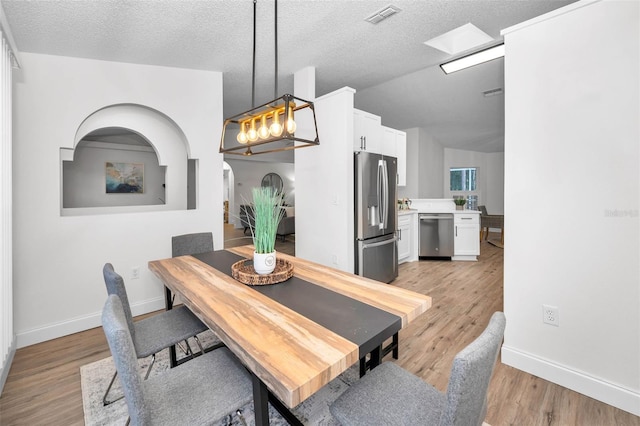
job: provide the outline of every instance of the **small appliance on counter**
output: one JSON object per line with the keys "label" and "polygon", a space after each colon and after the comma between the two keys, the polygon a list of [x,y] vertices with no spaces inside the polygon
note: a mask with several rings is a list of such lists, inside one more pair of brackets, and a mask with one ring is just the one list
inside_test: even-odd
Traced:
{"label": "small appliance on counter", "polygon": [[361,276],[388,283],[394,280],[398,275],[398,257],[396,231],[397,223],[397,158],[366,152],[355,152],[354,156],[355,184],[355,236],[356,240],[355,249],[355,273]]}
{"label": "small appliance on counter", "polygon": [[410,210],[411,204],[411,200],[407,198],[402,198],[404,199],[398,199],[398,210]]}

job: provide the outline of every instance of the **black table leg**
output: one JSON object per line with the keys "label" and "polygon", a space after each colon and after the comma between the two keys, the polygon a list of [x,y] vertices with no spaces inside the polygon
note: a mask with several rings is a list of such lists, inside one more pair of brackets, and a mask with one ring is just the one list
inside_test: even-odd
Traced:
{"label": "black table leg", "polygon": [[382,346],[380,345],[373,350],[370,355],[369,365],[369,369],[372,370],[380,364],[382,360]]}
{"label": "black table leg", "polygon": [[268,390],[265,384],[254,374],[252,374],[254,404],[255,424],[257,426],[269,426],[268,403]]}
{"label": "black table leg", "polygon": [[[165,286],[165,310],[171,310],[173,306],[172,293],[169,288]],[[175,344],[169,347],[170,363],[171,369],[177,365],[177,360]]]}
{"label": "black table leg", "polygon": [[393,337],[392,343],[393,347],[393,355],[392,353],[393,358],[397,360],[399,357],[399,333],[395,333]]}
{"label": "black table leg", "polygon": [[291,426],[305,426],[284,404],[276,397],[269,391],[269,401],[271,404]]}

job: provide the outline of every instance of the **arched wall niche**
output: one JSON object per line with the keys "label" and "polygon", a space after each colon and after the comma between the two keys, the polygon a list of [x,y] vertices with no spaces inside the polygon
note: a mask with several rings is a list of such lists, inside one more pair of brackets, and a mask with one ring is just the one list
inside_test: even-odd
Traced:
{"label": "arched wall niche", "polygon": [[[150,160],[150,167],[160,167],[164,173],[163,191],[165,196],[162,202],[149,205],[136,205],[136,197],[140,194],[113,194],[103,195],[106,191],[104,185],[100,187],[95,186],[89,190],[102,192],[101,199],[115,200],[119,196],[122,202],[116,202],[109,206],[101,205],[67,208],[64,203],[64,179],[61,179],[61,212],[63,216],[93,214],[166,210],[184,210],[195,207],[194,203],[188,203],[187,200],[195,200],[195,187],[187,183],[189,171],[197,170],[197,160],[189,160],[190,148],[185,134],[171,118],[159,111],[139,104],[118,104],[101,108],[85,118],[76,131],[73,150],[61,148],[61,175],[66,161],[73,161],[82,150],[86,149],[87,142],[92,135],[108,129],[125,129],[147,142],[151,149],[154,158]],[[125,162],[129,158],[134,162],[141,157],[140,149],[112,150],[116,144],[107,147],[99,142],[91,142],[92,148],[103,149],[104,161],[96,161],[94,155],[91,173],[105,174],[104,166],[99,166],[107,161]]]}

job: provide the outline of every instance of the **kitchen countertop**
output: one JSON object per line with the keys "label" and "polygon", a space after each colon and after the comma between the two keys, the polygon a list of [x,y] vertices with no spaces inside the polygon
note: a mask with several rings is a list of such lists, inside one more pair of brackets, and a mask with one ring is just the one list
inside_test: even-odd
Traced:
{"label": "kitchen countertop", "polygon": [[399,216],[404,215],[422,213],[441,213],[464,214],[481,214],[481,212],[477,210],[447,210],[441,209],[437,210],[431,209],[422,210],[416,209],[406,209],[404,210],[398,210],[397,212]]}
{"label": "kitchen countertop", "polygon": [[[454,203],[453,199],[411,199],[411,204],[412,208],[408,212],[414,211],[418,213],[442,213],[465,214],[480,214],[480,211],[476,210],[456,210],[456,206]],[[398,210],[399,214],[402,211]]]}

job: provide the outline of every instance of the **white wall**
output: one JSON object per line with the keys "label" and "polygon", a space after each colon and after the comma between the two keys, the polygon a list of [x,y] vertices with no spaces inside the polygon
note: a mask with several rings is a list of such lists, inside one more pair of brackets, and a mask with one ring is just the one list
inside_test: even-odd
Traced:
{"label": "white wall", "polygon": [[[16,74],[14,90],[14,253],[15,325],[19,347],[97,326],[106,293],[101,271],[105,262],[111,262],[126,280],[135,314],[163,307],[162,285],[146,268],[147,261],[171,256],[170,237],[188,232],[213,231],[215,247],[222,247],[223,238],[222,225],[222,155],[217,153],[216,135],[220,135],[222,126],[222,73],[127,64],[34,54],[22,54],[22,69]],[[114,104],[142,105],[168,116],[182,132],[188,145],[181,140],[174,141],[191,157],[199,159],[197,209],[61,217],[60,148],[73,149],[76,133],[84,119],[96,111]],[[141,266],[140,280],[130,280],[131,268]],[[160,162],[171,160],[162,157],[162,149],[159,154]]]}
{"label": "white wall", "polygon": [[418,198],[419,174],[418,159],[419,147],[419,128],[413,128],[404,130],[406,134],[406,186],[398,186],[398,198]]}
{"label": "white wall", "polygon": [[443,198],[443,180],[444,148],[430,135],[428,131],[422,128],[412,128],[405,130],[407,137],[407,153],[406,157],[407,171],[407,185],[403,187],[398,187],[398,194],[399,198],[407,198],[411,199],[420,198]]}
{"label": "white wall", "polygon": [[354,216],[353,103],[354,90],[350,88],[343,88],[314,100],[320,145],[316,147],[295,149],[296,202],[296,256],[353,273],[354,263]]}
{"label": "white wall", "polygon": [[2,39],[0,77],[0,126],[2,130],[0,134],[0,395],[6,381],[16,349],[16,340],[14,324],[13,293],[13,243],[12,230],[13,214],[12,155],[12,100],[13,62],[19,64],[20,60],[2,8],[0,6],[0,39]]}
{"label": "white wall", "polygon": [[504,175],[504,163],[505,159],[504,152],[498,153],[488,153],[485,157],[485,164],[484,168],[486,169],[484,203],[490,214],[504,214],[504,186],[505,182]]}
{"label": "white wall", "polygon": [[248,161],[240,159],[236,160],[229,158],[226,161],[233,171],[234,179],[234,187],[229,189],[234,191],[233,205],[230,205],[230,222],[234,223],[237,228],[241,227],[239,219],[239,215],[240,205],[252,200],[252,188],[261,186],[262,179],[268,173],[276,173],[283,179],[283,190],[285,194],[285,201],[291,205],[295,205],[295,190],[296,186],[294,164],[292,163],[278,163],[254,161]]}
{"label": "white wall", "polygon": [[450,188],[450,169],[458,167],[477,167],[477,183],[478,205],[485,205],[489,214],[504,214],[504,153],[486,153],[445,148],[444,153],[443,181],[444,181],[443,189],[445,198],[453,198]]}
{"label": "white wall", "polygon": [[[82,142],[75,150],[74,161],[63,161],[63,208],[90,207],[121,206],[126,205],[145,205],[164,204],[165,196],[163,185],[165,181],[165,169],[159,166],[157,156],[151,147],[143,151],[144,147],[136,147],[121,149],[116,145],[110,144],[111,148],[105,148],[93,146],[88,142]],[[106,193],[105,166],[106,162],[143,163],[144,167],[143,193],[139,194],[110,194]]]}
{"label": "white wall", "polygon": [[426,130],[421,128],[419,132],[419,144],[420,144],[418,157],[419,179],[419,191],[418,198],[441,198],[444,196],[442,171],[444,166],[444,149],[432,135]]}
{"label": "white wall", "polygon": [[[505,149],[505,229],[504,302],[507,325],[502,355],[503,362],[640,416],[640,222],[639,216],[640,108],[640,3],[621,1],[582,1],[505,31],[506,144]],[[542,304],[556,306],[559,310],[559,328],[542,323]]]}

